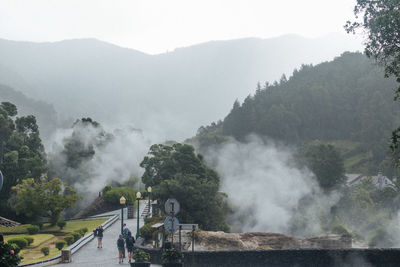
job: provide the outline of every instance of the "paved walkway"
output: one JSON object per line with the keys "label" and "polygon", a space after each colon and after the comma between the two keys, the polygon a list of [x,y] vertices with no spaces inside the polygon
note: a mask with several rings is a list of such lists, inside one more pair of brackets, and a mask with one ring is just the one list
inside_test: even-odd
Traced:
{"label": "paved walkway", "polygon": [[[76,253],[72,255],[72,263],[62,263],[66,267],[91,267],[122,266],[130,266],[126,258],[123,264],[118,264],[118,254],[116,242],[121,231],[121,221],[117,220],[115,223],[104,231],[103,244],[103,248],[99,249],[97,247],[97,237],[88,243]],[[137,226],[137,218],[133,219],[124,219],[124,222],[131,231],[133,236],[136,236]],[[143,219],[139,219],[139,226],[143,226]],[[150,266],[162,266],[160,265],[152,265]],[[141,205],[141,209],[145,206]],[[142,212],[140,210],[140,215]]]}

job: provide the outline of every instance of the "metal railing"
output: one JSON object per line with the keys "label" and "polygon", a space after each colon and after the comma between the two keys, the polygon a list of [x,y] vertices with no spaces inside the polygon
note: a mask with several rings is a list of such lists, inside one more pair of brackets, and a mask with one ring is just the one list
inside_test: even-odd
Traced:
{"label": "metal railing", "polygon": [[[92,231],[91,233],[81,238],[67,248],[67,250],[70,250],[72,255],[76,252],[82,247],[89,242],[94,238],[94,235]],[[57,263],[60,261],[61,255],[61,251],[58,255],[51,258],[39,262],[21,265],[19,265],[20,267],[33,266],[37,267],[41,266],[45,266],[51,264]],[[119,215],[115,215],[109,219],[104,223],[102,224],[104,229],[106,229],[119,219]]]}

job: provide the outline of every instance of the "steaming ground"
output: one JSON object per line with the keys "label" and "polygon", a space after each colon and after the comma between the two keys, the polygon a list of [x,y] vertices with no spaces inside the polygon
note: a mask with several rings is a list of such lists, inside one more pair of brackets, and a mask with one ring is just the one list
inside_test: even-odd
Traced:
{"label": "steaming ground", "polygon": [[234,214],[232,219],[233,230],[245,232],[252,231],[289,233],[293,232],[292,225],[295,214],[299,212],[300,201],[308,198],[310,203],[301,212],[309,218],[309,223],[296,234],[301,235],[317,234],[322,231],[317,218],[322,210],[327,210],[338,201],[338,195],[334,194],[327,196],[323,195],[312,173],[306,169],[300,169],[295,166],[292,154],[287,147],[277,145],[270,141],[266,143],[256,136],[250,136],[245,143],[240,143],[233,140],[219,148],[207,152],[207,157],[215,166],[221,176],[222,184],[221,190],[228,194],[229,202],[233,205]]}
{"label": "steaming ground", "polygon": [[[326,234],[330,229],[322,229],[330,216],[331,209],[339,200],[340,194],[336,192],[325,195],[319,187],[314,175],[307,169],[296,166],[292,149],[269,140],[266,141],[256,136],[249,136],[244,144],[233,140],[208,150],[205,154],[205,159],[219,172],[221,179],[221,186],[220,190],[226,193],[233,212],[229,220],[233,232],[275,232],[305,237]],[[136,178],[135,188],[141,186],[139,179],[144,171],[139,165],[152,144],[165,142],[165,136],[159,134],[155,131],[143,132],[132,127],[122,127],[113,130],[109,128],[106,132],[111,133],[111,137],[101,134],[102,129],[86,128],[58,130],[49,143],[47,149],[51,166],[59,171],[61,178],[68,177],[74,181],[72,184],[84,198],[80,204],[80,209],[84,208],[95,198],[105,185],[115,183],[122,183],[129,179]],[[66,155],[62,153],[66,138],[73,136],[82,141],[85,146],[94,145],[96,151],[92,159],[84,162],[77,169],[66,167]],[[388,227],[397,246],[400,245],[400,214],[393,217]],[[357,230],[357,225],[351,227]],[[362,236],[367,233],[359,232]]]}

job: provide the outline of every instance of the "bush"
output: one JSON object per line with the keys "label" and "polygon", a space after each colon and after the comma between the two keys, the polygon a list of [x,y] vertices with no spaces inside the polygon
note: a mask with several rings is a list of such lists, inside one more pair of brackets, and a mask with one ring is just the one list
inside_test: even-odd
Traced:
{"label": "bush", "polygon": [[80,237],[84,236],[85,233],[83,229],[77,229],[79,230],[75,230],[74,232],[78,233],[82,236]]}
{"label": "bush", "polygon": [[38,233],[40,229],[39,226],[35,225],[31,225],[27,227],[27,230],[30,235],[33,235]]}
{"label": "bush", "polygon": [[110,185],[106,185],[103,189],[102,191],[103,193],[104,194],[112,189],[112,186]]}
{"label": "bush", "polygon": [[24,236],[23,238],[27,240],[28,244],[28,246],[32,244],[34,242],[34,238],[33,238],[30,236]]}
{"label": "bush", "polygon": [[66,241],[62,240],[60,240],[55,243],[55,247],[59,250],[63,250],[61,249],[67,244]]}
{"label": "bush", "polygon": [[21,249],[17,244],[13,243],[11,244],[10,244],[14,250],[15,253],[19,253]]}
{"label": "bush", "polygon": [[340,235],[351,236],[351,234],[348,229],[344,226],[339,224],[340,225],[337,225],[333,226],[332,231],[332,233]]}
{"label": "bush", "polygon": [[41,248],[41,252],[46,256],[49,255],[50,250],[48,246],[43,247]]}
{"label": "bush", "polygon": [[60,229],[61,230],[66,226],[66,222],[62,220],[61,220],[57,222],[57,225]]}
{"label": "bush", "polygon": [[150,227],[153,225],[151,223],[147,223],[149,224],[146,224],[140,228],[140,236],[144,238],[145,240],[149,240],[152,239],[153,235],[154,232],[158,229]]}
{"label": "bush", "polygon": [[12,238],[8,240],[8,243],[11,244],[16,244],[22,249],[28,246],[28,242],[25,238],[21,237],[14,237],[16,238]]}
{"label": "bush", "polygon": [[113,188],[106,192],[105,191],[104,197],[104,201],[111,204],[120,205],[120,199],[123,195],[126,199],[126,203],[128,204],[132,204],[135,202],[136,198],[135,191],[132,189],[128,187],[116,187],[118,188]]}
{"label": "bush", "polygon": [[88,232],[88,228],[86,227],[85,227],[80,230],[82,230],[84,234]]}
{"label": "bush", "polygon": [[150,255],[144,251],[140,249],[135,249],[137,250],[134,250],[133,258],[135,261],[136,262],[149,262],[150,260]]}
{"label": "bush", "polygon": [[77,232],[71,232],[73,233],[69,233],[74,237],[74,242],[75,242],[81,238],[81,234]]}
{"label": "bush", "polygon": [[182,252],[181,252],[175,248],[171,248],[171,249],[164,250],[166,251],[162,254],[162,262],[165,263],[178,263],[182,262],[183,256]]}
{"label": "bush", "polygon": [[18,245],[12,244],[12,245],[4,243],[0,243],[0,266],[9,267],[17,267],[20,262],[21,258],[18,254],[20,250],[17,246]]}
{"label": "bush", "polygon": [[68,245],[70,245],[74,243],[74,236],[70,234],[69,234],[65,236],[64,239]]}
{"label": "bush", "polygon": [[42,229],[43,225],[43,223],[41,222],[35,222],[31,224],[34,225],[38,226],[40,230]]}

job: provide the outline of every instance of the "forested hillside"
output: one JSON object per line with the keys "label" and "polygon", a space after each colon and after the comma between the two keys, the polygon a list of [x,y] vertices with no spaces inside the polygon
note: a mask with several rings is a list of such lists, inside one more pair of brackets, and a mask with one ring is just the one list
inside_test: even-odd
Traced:
{"label": "forested hillside", "polygon": [[128,120],[138,128],[145,129],[159,127],[171,139],[180,139],[193,135],[197,127],[224,116],[229,110],[235,98],[243,99],[252,91],[254,83],[260,80],[275,80],[283,73],[291,73],[293,69],[304,63],[317,63],[331,59],[344,51],[361,49],[359,44],[341,35],[332,35],[314,39],[293,35],[267,39],[249,38],[224,41],[213,41],[179,49],[159,55],[148,55],[132,49],[124,48],[94,39],[70,40],[52,43],[35,43],[0,40],[0,82],[16,88],[27,96],[53,104],[61,119],[72,119],[89,116],[107,124],[124,123]]}
{"label": "forested hillside", "polygon": [[243,103],[235,102],[232,109],[222,122],[206,127],[200,127],[197,138],[202,146],[224,140],[223,136],[232,136],[241,141],[248,135],[253,133],[289,144],[300,145],[315,140],[330,142],[337,146],[342,152],[346,160],[347,171],[365,171],[373,173],[385,167],[384,159],[387,154],[389,134],[399,122],[398,103],[393,101],[393,90],[397,87],[394,80],[384,78],[383,70],[360,53],[345,53],[333,61],[320,64],[316,66],[304,65],[299,70],[295,70],[289,80],[283,76],[280,81],[273,84],[267,84],[258,87],[254,95],[248,96]]}

